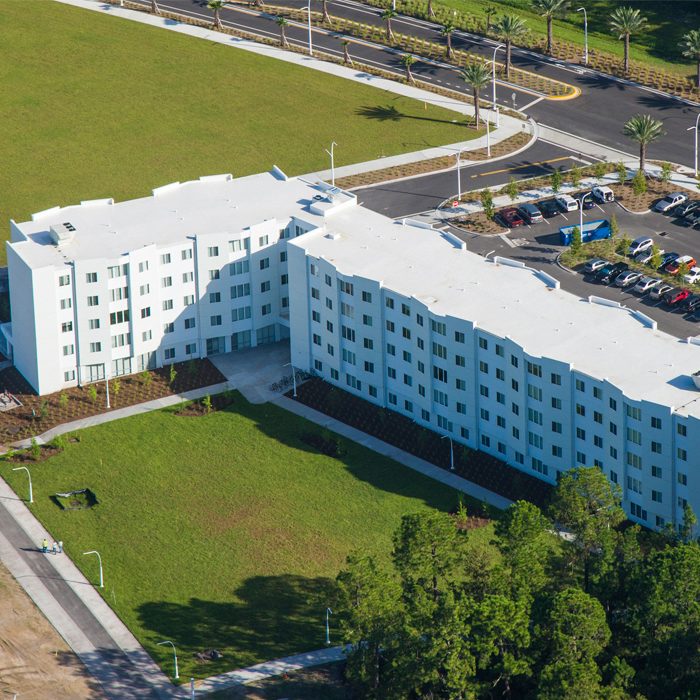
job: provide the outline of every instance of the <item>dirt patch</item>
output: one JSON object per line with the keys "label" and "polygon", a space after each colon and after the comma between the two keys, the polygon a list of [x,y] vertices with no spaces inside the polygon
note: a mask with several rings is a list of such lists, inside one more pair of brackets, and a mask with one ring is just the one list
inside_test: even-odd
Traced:
{"label": "dirt patch", "polygon": [[645,212],[651,208],[655,201],[672,192],[678,191],[678,186],[671,183],[665,183],[655,179],[647,179],[647,191],[640,194],[635,194],[629,181],[624,184],[617,183],[610,186],[613,191],[617,200],[627,209],[634,212]]}
{"label": "dirt patch", "polygon": [[[351,189],[396,179],[447,169],[456,165],[456,155],[449,155],[436,158],[418,161],[402,165],[358,174],[342,178],[336,179],[336,185],[343,189]],[[526,133],[519,133],[494,145],[491,150],[491,158],[496,158],[512,152],[522,147],[528,143],[531,137]],[[464,161],[482,161],[487,159],[488,155],[485,147],[464,153]]]}
{"label": "dirt patch", "polygon": [[11,698],[15,692],[19,698],[33,699],[50,698],[54,700],[101,700],[105,698],[97,682],[92,679],[78,658],[69,648],[6,569],[0,564],[0,696]]}
{"label": "dirt patch", "polygon": [[[17,370],[12,367],[0,371],[0,387],[17,397],[23,406],[8,411],[0,412],[0,444],[5,445],[42,433],[55,426],[89,416],[106,412],[106,387],[103,381],[81,387],[75,387],[52,394],[38,397]],[[207,359],[174,364],[172,376],[170,366],[153,371],[111,379],[109,384],[111,409],[137,404],[202,387],[224,382],[225,378]]]}
{"label": "dirt patch", "polygon": [[478,212],[465,216],[450,219],[450,224],[456,227],[472,233],[485,234],[498,234],[507,233],[507,229],[503,228],[497,221],[487,218],[483,212]]}
{"label": "dirt patch", "polygon": [[190,417],[199,417],[211,414],[213,412],[227,408],[235,402],[235,393],[228,391],[217,395],[203,398],[197,401],[191,401],[184,404],[180,409],[176,411],[176,415]]}

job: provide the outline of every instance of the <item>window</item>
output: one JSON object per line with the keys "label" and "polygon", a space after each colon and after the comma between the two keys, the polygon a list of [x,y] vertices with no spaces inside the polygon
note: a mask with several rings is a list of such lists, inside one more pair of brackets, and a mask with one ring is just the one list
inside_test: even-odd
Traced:
{"label": "window", "polygon": [[145,342],[150,341],[152,338],[152,333],[151,329],[146,331],[142,332],[142,341]]}
{"label": "window", "polygon": [[434,355],[442,359],[447,359],[447,347],[433,341],[432,346],[432,351]]}
{"label": "window", "polygon": [[479,348],[487,351],[488,347],[488,342],[485,338],[481,337],[479,337],[479,342],[478,340]]}
{"label": "window", "polygon": [[189,248],[181,251],[181,259],[184,260],[192,259],[192,250],[193,249]]}
{"label": "window", "polygon": [[584,406],[580,404],[576,404],[576,414],[582,417],[586,415],[585,407]]}
{"label": "window", "polygon": [[197,353],[197,347],[196,343],[190,343],[185,345],[185,351],[186,355],[192,355]]}
{"label": "window", "polygon": [[456,409],[457,413],[462,414],[466,414],[466,404],[458,402],[456,404]]}
{"label": "window", "polygon": [[170,323],[165,323],[163,326],[163,332],[164,334],[168,334],[174,332],[175,329],[174,322],[168,322]]}
{"label": "window", "polygon": [[385,300],[385,304],[386,308],[390,309],[394,309],[394,300],[390,297],[387,296]]}
{"label": "window", "polygon": [[541,426],[543,424],[543,420],[542,413],[532,408],[528,408],[528,420],[536,424]]}
{"label": "window", "polygon": [[511,364],[512,366],[517,368],[519,363],[517,356],[511,355]]}
{"label": "window", "polygon": [[519,384],[517,380],[513,379],[511,381],[512,390],[516,392],[520,391],[519,390]]}
{"label": "window", "polygon": [[251,306],[244,306],[232,309],[231,313],[231,317],[233,322],[239,321],[251,318]]}
{"label": "window", "polygon": [[611,482],[617,484],[618,482],[618,476],[616,472],[611,470],[609,473]]}
{"label": "window", "polygon": [[662,444],[658,442],[652,441],[651,444],[651,450],[652,452],[657,454],[661,454],[662,450]]}
{"label": "window", "polygon": [[455,331],[454,335],[455,339],[455,342],[463,344],[465,343],[465,336],[463,332]]}
{"label": "window", "polygon": [[390,392],[388,394],[388,400],[389,404],[394,405],[398,404],[397,403],[397,399],[396,395]]}
{"label": "window", "polygon": [[539,459],[533,457],[531,460],[532,469],[544,475],[548,475],[548,467],[542,463]]}
{"label": "window", "polygon": [[86,283],[96,283],[98,278],[97,279],[97,274],[96,272],[92,272],[90,273],[86,273]]}
{"label": "window", "polygon": [[602,390],[598,387],[593,387],[592,391],[593,395],[594,398],[598,400],[602,400]]}
{"label": "window", "polygon": [[551,449],[552,455],[552,456],[560,458],[563,456],[563,451],[561,446],[553,445]]}
{"label": "window", "polygon": [[394,368],[390,367],[388,367],[387,370],[387,374],[389,378],[395,379],[396,377],[396,372]]}
{"label": "window", "polygon": [[678,435],[686,437],[687,433],[687,429],[685,424],[679,423],[677,425],[677,431]]}
{"label": "window", "polygon": [[69,370],[64,372],[64,381],[67,382],[74,381],[75,379],[75,370]]}
{"label": "window", "polygon": [[412,386],[412,376],[408,375],[409,374],[404,373],[403,378],[403,383],[408,386]]}
{"label": "window", "polygon": [[263,316],[271,314],[271,304],[267,304],[263,305],[261,309],[261,312]]}
{"label": "window", "polygon": [[504,371],[500,368],[496,368],[495,373],[496,379],[502,381],[504,381],[505,377]]}
{"label": "window", "polygon": [[562,404],[561,399],[553,397],[552,396],[551,403],[552,408],[560,410],[562,408]]}
{"label": "window", "polygon": [[532,446],[541,449],[543,445],[543,440],[542,436],[532,432],[528,432],[528,443]]}
{"label": "window", "polygon": [[456,379],[455,383],[456,385],[456,389],[463,391],[467,390],[466,389],[466,381],[462,379]]}
{"label": "window", "polygon": [[512,427],[512,434],[514,438],[519,440],[520,439],[519,430],[517,427]]}
{"label": "window", "polygon": [[519,408],[518,404],[514,403],[512,403],[511,406],[511,410],[514,415],[519,415]]}
{"label": "window", "polygon": [[97,341],[99,342],[91,342],[90,345],[90,352],[93,353],[101,352],[101,342]]}
{"label": "window", "polygon": [[431,330],[435,333],[439,335],[446,336],[446,324],[442,322],[434,321],[436,320],[431,319]]}
{"label": "window", "polygon": [[219,250],[218,246],[209,246],[207,250],[208,257],[218,257],[219,255]]}
{"label": "window", "polygon": [[124,347],[126,345],[130,344],[131,340],[129,332],[125,334],[121,334],[112,336],[111,340],[111,344],[112,348]]}
{"label": "window", "polygon": [[345,325],[341,325],[341,334],[343,338],[352,342],[355,342],[355,330]]}
{"label": "window", "polygon": [[652,501],[659,503],[662,503],[662,494],[660,491],[652,490],[651,493],[651,497]]}
{"label": "window", "polygon": [[404,362],[409,363],[411,363],[412,358],[411,353],[405,350],[404,350],[402,354],[403,354],[403,358]]}
{"label": "window", "polygon": [[172,286],[172,277],[168,276],[161,279],[161,287],[166,288]]}
{"label": "window", "polygon": [[626,433],[627,440],[637,445],[642,445],[642,437],[640,432],[631,428],[627,428]]}
{"label": "window", "polygon": [[433,366],[433,377],[438,381],[445,383],[448,381],[448,376],[446,370],[437,366]]}
{"label": "window", "polygon": [[626,460],[628,465],[638,469],[642,469],[642,460],[640,456],[634,453],[628,452],[626,454]]}
{"label": "window", "polygon": [[593,419],[595,423],[602,424],[603,422],[603,418],[602,413],[598,412],[599,411],[594,411],[593,414]]}
{"label": "window", "polygon": [[576,453],[576,459],[578,464],[580,465],[584,465],[588,462],[587,461],[585,453],[578,451]]}
{"label": "window", "polygon": [[424,349],[424,342],[422,338],[417,338],[416,342],[419,349],[422,350]]}
{"label": "window", "polygon": [[193,305],[195,300],[194,295],[186,295],[183,299],[183,304],[184,306],[188,306]]}
{"label": "window", "polygon": [[63,356],[69,356],[74,354],[74,345],[70,344],[62,347],[62,350]]}
{"label": "window", "polygon": [[182,282],[185,283],[189,283],[193,282],[193,272],[187,272],[182,274]]}
{"label": "window", "polygon": [[638,518],[647,521],[647,511],[643,509],[637,504],[633,502],[630,502],[630,510],[631,514]]}
{"label": "window", "polygon": [[73,328],[73,323],[71,322],[64,322],[66,323],[62,323],[61,328],[62,332],[71,332]]}
{"label": "window", "polygon": [[389,332],[394,332],[395,330],[395,325],[393,321],[386,320],[386,330]]}
{"label": "window", "polygon": [[354,307],[351,305],[341,301],[341,314],[349,318],[354,318]]}
{"label": "window", "polygon": [[542,375],[542,369],[541,365],[534,363],[528,361],[526,367],[527,365],[527,372],[532,375],[541,379]]}
{"label": "window", "polygon": [[551,383],[555,385],[561,385],[561,375],[553,373],[551,375]]}
{"label": "window", "polygon": [[402,303],[401,307],[401,311],[403,315],[408,316],[410,316],[410,307],[406,304]]}
{"label": "window", "polygon": [[480,385],[480,395],[486,398],[488,398],[489,394],[489,388],[483,385]]}
{"label": "window", "polygon": [[100,328],[100,320],[98,319],[90,319],[89,322],[89,329],[91,330],[95,330]]}
{"label": "window", "polygon": [[288,284],[288,274],[285,273],[280,276],[280,285],[283,286]]}
{"label": "window", "polygon": [[448,397],[446,393],[436,389],[434,389],[433,396],[434,401],[439,404],[443,406],[448,406]]}
{"label": "window", "polygon": [[173,300],[166,300],[162,302],[162,307],[164,311],[171,310],[173,309]]}
{"label": "window", "polygon": [[115,325],[129,321],[129,313],[128,309],[110,313],[110,325]]}
{"label": "window", "polygon": [[270,281],[263,281],[260,286],[260,289],[261,293],[265,293],[270,291],[271,287],[271,285]]}
{"label": "window", "polygon": [[325,306],[330,310],[334,309],[333,308],[333,302],[330,298],[326,297],[325,300]]}
{"label": "window", "polygon": [[678,483],[684,486],[687,486],[687,475],[683,473],[679,472],[677,474],[677,479]]}
{"label": "window", "polygon": [[559,422],[553,421],[551,424],[551,428],[553,433],[561,434],[562,432],[562,424]]}
{"label": "window", "polygon": [[171,360],[175,358],[175,349],[173,348],[166,348],[164,351],[164,356],[165,360]]}
{"label": "window", "polygon": [[481,437],[481,441],[482,445],[486,447],[490,447],[490,438],[487,436],[482,434]]}
{"label": "window", "polygon": [[166,254],[161,254],[160,259],[160,263],[163,265],[172,263],[171,262],[171,254],[169,253],[164,253]]}
{"label": "window", "polygon": [[403,338],[408,339],[412,338],[411,337],[411,330],[405,327],[402,327],[402,334]]}
{"label": "window", "polygon": [[496,399],[497,403],[504,405],[505,405],[505,396],[502,392],[497,392],[496,395]]}
{"label": "window", "polygon": [[112,302],[124,299],[128,299],[129,296],[128,291],[128,287],[124,287],[120,288],[110,289],[110,299]]}
{"label": "window", "polygon": [[404,409],[408,412],[413,412],[413,405],[412,401],[404,400]]}
{"label": "window", "polygon": [[516,463],[520,464],[524,464],[524,456],[523,454],[519,452],[515,452],[515,457]]}
{"label": "window", "polygon": [[229,241],[229,248],[231,252],[241,252],[244,248],[243,241],[239,239],[240,240],[235,240]]}
{"label": "window", "polygon": [[392,344],[387,344],[387,351],[386,349],[387,354],[392,355],[390,356],[395,356],[395,346]]}
{"label": "window", "polygon": [[259,264],[260,271],[261,270],[268,269],[270,264],[270,260],[269,257],[267,257],[260,259]]}
{"label": "window", "polygon": [[642,494],[642,485],[640,480],[633,477],[627,476],[627,488],[637,494]]}
{"label": "window", "polygon": [[121,265],[113,266],[108,267],[108,275],[110,279],[119,278],[117,277],[125,276],[128,272],[128,264]]}
{"label": "window", "polygon": [[220,270],[218,269],[210,269],[208,275],[210,281],[216,280],[220,279]]}
{"label": "window", "polygon": [[186,329],[190,329],[195,328],[196,324],[196,320],[194,317],[184,318],[184,328]]}
{"label": "window", "polygon": [[617,435],[617,425],[614,423],[610,422],[609,425],[609,430],[613,435]]}
{"label": "window", "polygon": [[609,401],[609,405],[612,411],[613,410],[617,410],[617,403],[615,399],[610,398]]}
{"label": "window", "polygon": [[538,387],[528,384],[528,396],[533,399],[542,402],[542,390]]}
{"label": "window", "polygon": [[610,450],[610,455],[613,459],[617,459],[618,455],[617,449],[611,446],[609,452]]}
{"label": "window", "polygon": [[364,291],[362,293],[362,301],[367,303],[371,303],[372,301],[372,295],[370,292]]}
{"label": "window", "polygon": [[149,265],[148,261],[142,261],[141,263],[140,261],[138,268],[140,273],[147,271],[148,271],[149,267]]}
{"label": "window", "polygon": [[377,388],[374,386],[369,385],[371,386],[368,386],[368,392],[371,397],[376,398],[377,396]]}
{"label": "window", "polygon": [[677,447],[677,458],[682,461],[687,461],[687,451],[684,449],[679,447],[678,449]]}
{"label": "window", "polygon": [[149,307],[145,307],[140,310],[140,314],[142,319],[150,317],[151,313],[151,308]]}
{"label": "window", "polygon": [[579,379],[575,379],[575,386],[576,390],[581,392],[585,392],[585,382]]}
{"label": "window", "polygon": [[364,338],[363,341],[363,348],[372,350],[374,346],[373,345],[373,339],[368,338]]}
{"label": "window", "polygon": [[148,284],[144,284],[146,285],[141,285],[139,289],[140,292],[140,296],[143,296],[149,294],[150,290],[150,285]]}
{"label": "window", "polygon": [[625,404],[625,409],[627,417],[636,420],[641,420],[641,409],[632,406],[628,404]]}
{"label": "window", "polygon": [[98,296],[88,296],[87,299],[87,304],[89,307],[94,306],[98,306],[99,304],[99,300]]}
{"label": "window", "polygon": [[68,286],[70,283],[70,276],[68,275],[63,275],[59,276],[58,281],[59,286]]}
{"label": "window", "polygon": [[332,368],[331,368],[330,372],[332,381],[333,380],[336,380],[336,382],[339,378],[339,372],[336,370]]}
{"label": "window", "polygon": [[504,348],[501,344],[496,344],[495,347],[495,351],[497,356],[504,357]]}
{"label": "window", "polygon": [[651,423],[651,427],[657,429],[661,429],[662,425],[661,419],[657,417],[651,417],[650,421]]}
{"label": "window", "polygon": [[364,371],[370,373],[374,373],[374,362],[364,361]]}
{"label": "window", "polygon": [[232,299],[250,295],[250,284],[248,283],[232,286],[230,289],[230,295]]}
{"label": "window", "polygon": [[219,292],[213,292],[209,294],[209,302],[212,303],[219,303],[221,300],[221,293]]}
{"label": "window", "polygon": [[482,373],[488,374],[488,363],[484,362],[485,361],[480,361],[479,364],[479,368]]}
{"label": "window", "polygon": [[656,478],[662,478],[662,468],[654,465],[652,465],[651,470],[652,476]]}
{"label": "window", "polygon": [[230,275],[234,276],[236,275],[247,274],[249,271],[249,260],[242,260],[230,264],[229,269]]}
{"label": "window", "polygon": [[259,237],[258,242],[258,243],[260,247],[267,246],[269,243],[269,235],[264,235]]}
{"label": "window", "polygon": [[497,420],[496,420],[498,427],[506,429],[506,422],[504,417],[502,416],[497,416]]}
{"label": "window", "polygon": [[595,435],[593,439],[594,445],[599,448],[603,448],[603,441],[601,436]]}
{"label": "window", "polygon": [[321,336],[317,334],[313,334],[312,339],[314,344],[320,346],[321,346]]}

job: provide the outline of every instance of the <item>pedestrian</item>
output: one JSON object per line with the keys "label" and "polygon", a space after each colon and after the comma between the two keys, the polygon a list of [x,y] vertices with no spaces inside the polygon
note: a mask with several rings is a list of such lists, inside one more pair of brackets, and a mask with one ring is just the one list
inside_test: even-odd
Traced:
{"label": "pedestrian", "polygon": [[59,553],[63,553],[63,544],[62,540],[59,540],[58,543],[58,547]]}
{"label": "pedestrian", "polygon": [[58,552],[58,546],[56,541],[53,541],[52,547],[52,551],[55,556]]}
{"label": "pedestrian", "polygon": [[47,539],[45,537],[42,542],[42,549],[43,553],[47,553],[49,544]]}

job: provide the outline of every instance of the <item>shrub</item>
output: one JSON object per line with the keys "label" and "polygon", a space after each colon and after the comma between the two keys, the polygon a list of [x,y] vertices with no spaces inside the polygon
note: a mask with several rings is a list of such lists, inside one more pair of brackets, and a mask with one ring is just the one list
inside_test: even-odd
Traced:
{"label": "shrub", "polygon": [[144,370],[140,375],[143,386],[148,387],[149,387],[152,381],[152,377],[149,371],[148,370]]}
{"label": "shrub", "polygon": [[41,456],[41,447],[37,441],[36,438],[32,438],[30,444],[30,448],[29,450],[31,457],[34,461],[38,461]]}
{"label": "shrub", "polygon": [[490,189],[485,189],[480,192],[480,198],[485,216],[490,220],[494,219],[495,212],[495,208],[493,202],[493,195]]}
{"label": "shrub", "polygon": [[572,187],[575,189],[579,187],[582,177],[582,172],[580,167],[576,166],[577,167],[572,168],[570,172],[570,178]]}
{"label": "shrub", "polygon": [[582,246],[582,236],[581,231],[578,226],[575,226],[573,230],[572,235],[571,250],[572,254],[577,255],[581,252]]}
{"label": "shrub", "polygon": [[660,181],[665,184],[669,182],[671,178],[672,174],[672,168],[671,163],[667,162],[663,162],[661,165],[661,169],[659,177]]}
{"label": "shrub", "polygon": [[603,161],[598,161],[593,167],[593,172],[594,176],[597,180],[601,180],[605,175],[607,170],[606,165]]}
{"label": "shrub", "polygon": [[324,434],[312,432],[305,432],[300,435],[300,439],[305,443],[313,447],[323,454],[332,457],[340,457],[345,453],[340,440],[337,436],[324,432]]}
{"label": "shrub", "polygon": [[618,239],[616,248],[616,252],[620,255],[626,255],[627,252],[631,243],[631,239],[625,235]]}
{"label": "shrub", "polygon": [[210,396],[206,395],[202,400],[202,405],[205,409],[205,413],[208,414],[211,412],[212,408],[212,401]]}
{"label": "shrub", "polygon": [[621,184],[625,182],[627,178],[627,169],[623,162],[619,161],[616,165],[616,170],[618,177],[618,179]]}
{"label": "shrub", "polygon": [[117,378],[116,378],[112,381],[111,386],[112,391],[115,401],[117,399],[121,389],[121,381]]}
{"label": "shrub", "polygon": [[67,437],[63,434],[58,434],[49,442],[50,446],[58,450],[64,450],[67,445]]}
{"label": "shrub", "polygon": [[192,377],[196,375],[197,373],[197,364],[195,360],[194,359],[190,359],[187,363],[187,370],[188,374]]}
{"label": "shrub", "polygon": [[61,393],[58,400],[60,408],[64,408],[68,405],[69,401],[69,397],[65,392],[61,392]]}
{"label": "shrub", "polygon": [[505,187],[504,190],[511,200],[511,201],[515,201],[519,194],[519,189],[515,178],[511,176],[508,183]]}
{"label": "shrub", "polygon": [[642,170],[638,170],[634,176],[632,180],[632,189],[635,195],[640,195],[644,194],[647,190],[647,184],[645,175]]}
{"label": "shrub", "polygon": [[610,227],[612,236],[615,237],[619,235],[620,231],[619,226],[616,215],[614,213],[610,220]]}
{"label": "shrub", "polygon": [[652,245],[652,256],[650,260],[649,259],[649,264],[653,269],[657,270],[660,266],[662,262],[661,252],[657,245]]}
{"label": "shrub", "polygon": [[559,192],[561,188],[562,182],[562,175],[560,169],[555,169],[551,175],[550,182],[552,190],[555,194]]}
{"label": "shrub", "polygon": [[96,403],[98,396],[96,386],[92,383],[88,388],[87,392],[88,394],[89,399],[94,403]]}
{"label": "shrub", "polygon": [[49,414],[49,404],[48,400],[42,400],[40,404],[39,415],[42,420],[47,418]]}
{"label": "shrub", "polygon": [[169,371],[169,386],[171,386],[172,387],[176,379],[178,373],[177,372],[174,367],[174,364],[171,364]]}
{"label": "shrub", "polygon": [[688,263],[684,262],[679,265],[679,267],[676,276],[680,279],[689,272],[689,268]]}

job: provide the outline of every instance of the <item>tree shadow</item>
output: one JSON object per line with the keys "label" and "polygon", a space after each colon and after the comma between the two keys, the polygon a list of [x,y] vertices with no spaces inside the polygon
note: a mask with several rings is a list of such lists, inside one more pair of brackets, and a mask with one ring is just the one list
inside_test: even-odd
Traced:
{"label": "tree shadow", "polygon": [[358,108],[355,112],[356,115],[380,122],[399,122],[404,119],[427,121],[436,123],[453,124],[459,122],[460,120],[441,119],[433,117],[427,117],[407,114],[400,111],[393,105],[376,105],[374,106],[365,106]]}
{"label": "tree shadow", "polygon": [[335,586],[333,579],[325,577],[308,577],[292,574],[274,576],[256,576],[248,579],[230,594],[230,601],[214,601],[192,598],[186,603],[165,601],[144,603],[136,610],[141,625],[151,633],[149,652],[167,668],[169,651],[156,646],[156,642],[165,639],[172,640],[175,644],[182,662],[207,649],[218,649],[223,655],[222,659],[202,664],[202,675],[212,675],[297,653],[322,648],[325,641],[325,610],[332,605]]}

